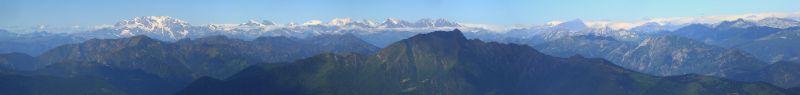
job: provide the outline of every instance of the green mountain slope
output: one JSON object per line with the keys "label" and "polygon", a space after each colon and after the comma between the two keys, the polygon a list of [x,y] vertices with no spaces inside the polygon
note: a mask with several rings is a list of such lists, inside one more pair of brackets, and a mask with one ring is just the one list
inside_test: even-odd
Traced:
{"label": "green mountain slope", "polygon": [[69,78],[74,77],[95,77],[105,80],[129,94],[140,95],[160,95],[173,93],[197,78],[208,76],[215,78],[226,78],[254,64],[272,62],[286,62],[307,57],[326,52],[352,52],[368,54],[373,54],[378,48],[351,35],[322,35],[303,39],[283,37],[264,37],[249,41],[228,38],[223,36],[216,36],[193,39],[186,39],[175,42],[164,42],[144,36],[137,36],[120,39],[94,39],[78,44],[71,44],[58,47],[39,56],[35,64],[38,69],[36,73],[51,76],[56,76]]}

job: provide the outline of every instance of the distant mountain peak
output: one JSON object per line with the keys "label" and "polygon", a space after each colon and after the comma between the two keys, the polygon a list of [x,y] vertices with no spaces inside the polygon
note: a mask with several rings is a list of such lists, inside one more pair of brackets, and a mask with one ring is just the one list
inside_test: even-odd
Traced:
{"label": "distant mountain peak", "polygon": [[560,23],[554,27],[565,29],[568,29],[572,31],[576,31],[581,30],[588,28],[588,26],[580,19],[576,19],[572,20],[565,22]]}
{"label": "distant mountain peak", "polygon": [[372,20],[363,19],[365,20],[361,21],[369,26],[375,26],[379,24],[379,23]]}
{"label": "distant mountain peak", "polygon": [[724,21],[719,23],[715,25],[715,27],[720,28],[746,28],[750,27],[757,26],[757,24],[753,22],[745,20],[746,19],[739,18],[739,19],[732,21]]}
{"label": "distant mountain peak", "polygon": [[658,31],[672,30],[673,29],[669,27],[665,24],[660,23],[656,22],[647,22],[647,23],[640,25],[630,29],[630,30],[643,31],[655,32]]}
{"label": "distant mountain peak", "polygon": [[766,17],[768,18],[765,18],[758,21],[778,21],[793,22],[798,22],[798,21],[793,19],[787,18],[770,17]]}
{"label": "distant mountain peak", "polygon": [[662,23],[654,22],[647,22],[647,23],[640,25],[643,26],[657,26],[664,25]]}
{"label": "distant mountain peak", "polygon": [[165,16],[143,16],[139,17],[135,17],[131,19],[127,20],[123,20],[117,23],[115,26],[120,27],[120,26],[131,27],[135,27],[139,26],[147,28],[161,28],[168,27],[172,25],[186,26],[190,26],[190,24],[189,23],[182,20],[171,18],[173,17]]}
{"label": "distant mountain peak", "polygon": [[742,22],[747,21],[742,18],[739,18],[734,21],[736,22]]}
{"label": "distant mountain peak", "polygon": [[[420,46],[428,48],[451,48],[458,47],[466,42],[467,40],[461,31],[457,29],[455,29],[451,31],[436,31],[428,33],[423,34],[419,34],[403,40],[399,41],[396,42],[386,47],[389,48],[410,48],[407,46]],[[384,49],[387,50],[403,50],[401,49]]]}
{"label": "distant mountain peak", "polygon": [[466,39],[462,32],[458,29],[455,29],[451,31],[435,31],[430,33],[417,35],[410,38],[408,39],[413,39],[426,38],[430,37],[447,38],[453,38],[455,40],[466,40]]}
{"label": "distant mountain peak", "polygon": [[417,27],[457,27],[462,26],[457,23],[454,23],[442,18],[437,19],[423,18],[425,19],[421,19],[416,22]]}
{"label": "distant mountain peak", "polygon": [[760,26],[764,26],[776,28],[787,28],[791,27],[800,26],[800,21],[795,20],[793,19],[785,18],[769,17],[757,21],[757,22],[759,25]]}
{"label": "distant mountain peak", "polygon": [[266,25],[275,25],[277,24],[272,21],[268,20],[264,20],[260,23]]}
{"label": "distant mountain peak", "polygon": [[322,24],[322,21],[320,20],[310,20],[305,22],[301,25],[318,25]]}
{"label": "distant mountain peak", "polygon": [[[259,21],[251,19],[252,20],[248,20],[247,22],[239,24],[239,26],[244,26],[257,27],[261,27],[266,26],[277,25],[273,22],[268,20]],[[215,24],[210,24],[213,25]]]}
{"label": "distant mountain peak", "polygon": [[267,25],[263,24],[262,23],[255,20],[249,20],[248,22],[240,24],[240,26],[245,26],[258,27],[265,26]]}
{"label": "distant mountain peak", "polygon": [[392,18],[387,18],[384,22],[380,24],[380,27],[385,28],[405,28],[410,26],[412,24],[410,23],[409,22],[398,19]]}
{"label": "distant mountain peak", "polygon": [[329,22],[324,25],[326,25],[330,26],[347,27],[349,28],[354,27],[370,28],[376,26],[374,25],[378,25],[374,22],[369,20],[357,21],[350,18],[336,18],[334,19],[333,19]]}
{"label": "distant mountain peak", "polygon": [[[147,36],[143,35],[136,35],[130,37],[118,39],[91,39],[86,41],[80,44],[87,44],[91,47],[94,47],[90,45],[107,44],[115,44],[118,46],[110,46],[113,47],[122,47],[133,46],[144,45],[148,43],[161,42],[160,40],[153,39]],[[103,48],[107,48],[109,47],[105,47]]]}
{"label": "distant mountain peak", "polygon": [[462,25],[458,23],[452,22],[445,19],[439,18],[441,19],[436,19],[424,18],[412,23],[407,21],[402,20],[393,18],[387,18],[384,22],[379,25],[378,27],[385,28],[427,28],[446,27],[462,27]]}
{"label": "distant mountain peak", "polygon": [[259,24],[261,23],[255,20],[251,19],[250,21],[249,19],[247,23],[255,23]]}
{"label": "distant mountain peak", "polygon": [[163,40],[175,40],[187,37],[189,34],[188,28],[193,27],[189,23],[182,20],[177,19],[167,16],[143,16],[141,17],[135,17],[131,19],[127,20],[123,20],[117,23],[113,28],[116,36],[127,37],[138,35],[147,35]]}
{"label": "distant mountain peak", "polygon": [[329,22],[327,23],[330,25],[345,25],[355,22],[350,18],[337,18],[333,19]]}
{"label": "distant mountain peak", "polygon": [[387,18],[385,22],[383,23],[390,23],[397,24],[405,21],[399,19],[393,18]]}
{"label": "distant mountain peak", "polygon": [[157,40],[156,40],[144,35],[136,35],[138,36],[134,36],[127,38],[130,39],[139,40],[154,41],[159,41]]}

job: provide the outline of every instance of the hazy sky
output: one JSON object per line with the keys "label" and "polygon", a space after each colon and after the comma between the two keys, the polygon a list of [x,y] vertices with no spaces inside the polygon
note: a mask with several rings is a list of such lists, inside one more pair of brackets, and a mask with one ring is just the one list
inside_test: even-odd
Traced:
{"label": "hazy sky", "polygon": [[800,0],[0,0],[0,26],[29,26],[40,25],[63,26],[81,25],[112,24],[122,19],[129,19],[135,16],[148,16],[161,15],[170,16],[187,21],[195,25],[201,25],[213,23],[241,23],[250,19],[263,20],[271,20],[279,23],[298,22],[315,19],[326,21],[338,17],[349,17],[355,19],[368,19],[380,21],[390,17],[413,21],[422,18],[442,18],[465,23],[502,24],[506,25],[515,24],[539,24],[554,20],[567,20],[579,18],[589,20],[637,20],[648,18],[688,16],[723,15],[769,12],[800,12]]}

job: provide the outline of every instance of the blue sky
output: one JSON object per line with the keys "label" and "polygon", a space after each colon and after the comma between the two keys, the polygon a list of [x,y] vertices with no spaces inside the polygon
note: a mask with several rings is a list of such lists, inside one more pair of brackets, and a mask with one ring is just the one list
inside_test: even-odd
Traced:
{"label": "blue sky", "polygon": [[591,20],[638,20],[646,18],[718,15],[728,15],[748,13],[777,12],[800,12],[800,0],[0,0],[0,26],[25,26],[44,25],[59,26],[113,24],[122,19],[127,19],[137,16],[165,15],[184,20],[196,25],[201,25],[213,23],[241,23],[250,19],[263,20],[271,20],[279,23],[298,22],[315,19],[326,21],[338,17],[349,17],[355,19],[368,19],[381,21],[388,17],[409,20],[416,20],[422,18],[443,18],[459,22],[468,23],[497,24],[505,25],[518,24],[539,24],[554,20],[586,19]]}

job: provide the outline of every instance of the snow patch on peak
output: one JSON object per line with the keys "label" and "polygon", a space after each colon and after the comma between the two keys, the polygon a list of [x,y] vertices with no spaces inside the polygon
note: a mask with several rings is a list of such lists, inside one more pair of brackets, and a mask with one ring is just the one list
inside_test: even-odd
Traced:
{"label": "snow patch on peak", "polygon": [[263,20],[261,23],[261,24],[266,25],[277,25],[277,24],[269,20]]}
{"label": "snow patch on peak", "polygon": [[220,31],[220,30],[223,31],[227,31],[232,30],[240,27],[237,27],[241,25],[240,23],[240,25],[230,24],[210,24],[206,26],[209,30]]}
{"label": "snow patch on peak", "polygon": [[560,23],[554,27],[559,28],[565,29],[577,31],[578,30],[582,30],[588,28],[588,27],[583,21],[579,19],[574,19],[576,20],[571,20],[566,22]]}
{"label": "snow patch on peak", "polygon": [[406,22],[399,19],[393,18],[387,18],[385,22],[383,23],[387,23],[398,24],[402,22]]}
{"label": "snow patch on peak", "polygon": [[364,19],[366,20],[361,21],[364,23],[369,26],[375,26],[379,25],[378,22],[377,22],[370,20]]}
{"label": "snow patch on peak", "polygon": [[255,20],[249,20],[248,22],[240,24],[240,26],[244,26],[257,27],[262,27],[267,25],[262,24],[262,23]]}
{"label": "snow patch on peak", "polygon": [[387,18],[386,21],[385,21],[380,25],[378,26],[381,28],[406,28],[410,26],[411,24],[411,23],[401,20],[393,18]]}
{"label": "snow patch on peak", "polygon": [[322,24],[322,21],[320,20],[310,20],[305,22],[301,25],[307,25],[305,26],[312,25],[318,25]]}
{"label": "snow patch on peak", "polygon": [[328,25],[346,25],[351,23],[354,21],[350,18],[336,18],[334,19],[329,22],[328,21]]}
{"label": "snow patch on peak", "polygon": [[[638,27],[644,25],[648,23],[658,23],[661,27],[671,28],[683,26],[693,24],[713,24],[725,21],[734,21],[739,19],[743,19],[745,21],[757,22],[759,26],[765,26],[777,28],[784,28],[794,26],[800,26],[800,24],[795,24],[791,23],[793,19],[800,19],[800,13],[756,13],[752,14],[728,15],[706,16],[698,16],[680,17],[658,18],[649,18],[641,20],[629,21],[584,21],[587,26],[591,28],[603,28],[607,27],[615,29],[624,29],[626,30]],[[544,26],[556,26],[559,24],[566,23],[568,22],[556,21],[552,21],[545,24]],[[782,19],[774,19],[776,18],[784,18]],[[761,22],[762,19],[765,22]]]}
{"label": "snow patch on peak", "polygon": [[420,19],[420,20],[416,22],[416,26],[419,27],[457,27],[462,26],[457,23],[454,23],[449,21],[445,19],[432,19],[426,18],[424,19]]}
{"label": "snow patch on peak", "polygon": [[733,21],[723,21],[719,23],[715,24],[714,24],[711,26],[718,27],[735,28],[743,28],[752,27],[758,25],[754,22],[745,20],[742,18],[740,18]]}
{"label": "snow patch on peak", "polygon": [[113,30],[120,36],[128,36],[143,35],[147,35],[151,37],[163,40],[174,40],[184,38],[189,36],[188,29],[192,27],[189,23],[184,21],[167,16],[142,16],[140,17],[135,17],[131,19],[127,20],[123,20],[114,25]]}
{"label": "snow patch on peak", "polygon": [[545,26],[556,26],[564,22],[562,21],[550,21],[546,23],[545,22]]}
{"label": "snow patch on peak", "polygon": [[189,23],[178,19],[174,19],[168,16],[143,16],[141,17],[134,17],[133,19],[127,20],[123,20],[114,25],[117,28],[139,28],[144,29],[150,31],[157,29],[168,29],[172,27],[187,27],[191,25]]}
{"label": "snow patch on peak", "polygon": [[758,25],[762,26],[766,26],[776,28],[787,28],[791,27],[800,26],[800,22],[796,20],[787,18],[780,18],[774,17],[770,17],[768,18],[762,19],[758,21],[757,22]]}

